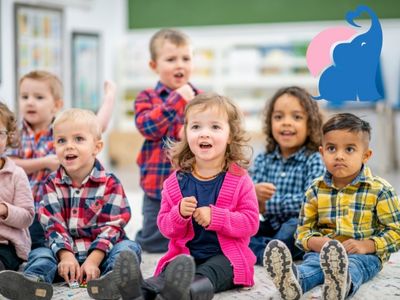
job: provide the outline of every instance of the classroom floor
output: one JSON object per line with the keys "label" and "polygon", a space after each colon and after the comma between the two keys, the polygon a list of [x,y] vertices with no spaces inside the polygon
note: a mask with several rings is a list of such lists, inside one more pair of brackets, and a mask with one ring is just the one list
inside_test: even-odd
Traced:
{"label": "classroom floor", "polygon": [[[363,285],[357,293],[352,299],[357,300],[391,300],[400,299],[400,252],[392,255],[390,261],[386,263],[382,271],[371,281]],[[263,267],[255,266],[255,286],[250,289],[238,289],[222,293],[215,295],[214,299],[220,300],[224,299],[228,300],[239,299],[267,299],[274,300],[280,298],[271,281],[266,276]],[[142,193],[137,185],[137,173],[130,170],[116,170],[115,172],[122,182],[125,188],[126,193],[132,208],[132,218],[126,229],[129,237],[134,238],[135,234],[140,227],[142,222],[141,211]],[[75,289],[71,289],[65,286],[55,285],[53,299],[58,300],[82,300],[91,299],[84,288]],[[144,278],[151,276],[157,262],[161,255],[144,253],[142,258],[143,262],[141,267]],[[386,179],[395,187],[397,192],[400,192],[400,172],[391,172],[382,177]],[[314,300],[321,299],[321,290],[319,286],[304,295],[301,299]],[[6,299],[0,296],[1,300]]]}

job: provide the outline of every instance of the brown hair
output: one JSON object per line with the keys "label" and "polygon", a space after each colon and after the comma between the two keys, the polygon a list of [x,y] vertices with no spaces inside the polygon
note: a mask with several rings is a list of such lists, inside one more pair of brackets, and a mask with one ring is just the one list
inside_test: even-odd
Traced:
{"label": "brown hair", "polygon": [[6,146],[15,147],[17,147],[19,142],[17,132],[17,120],[15,114],[11,111],[9,109],[4,103],[0,102],[0,120],[5,126],[8,133],[7,143]]}
{"label": "brown hair", "polygon": [[263,131],[266,136],[266,150],[268,153],[273,152],[277,145],[277,143],[273,137],[272,132],[272,115],[276,101],[283,95],[286,94],[296,97],[308,116],[307,121],[307,131],[308,135],[304,144],[309,152],[316,152],[321,144],[322,134],[322,115],[316,102],[305,89],[295,86],[290,86],[278,90],[267,104],[264,110],[264,121]]}
{"label": "brown hair", "polygon": [[19,87],[25,79],[29,79],[41,81],[44,81],[48,83],[50,90],[51,93],[54,99],[54,100],[58,100],[62,99],[63,89],[62,83],[59,78],[55,75],[49,72],[40,70],[36,70],[28,73],[21,77],[19,81]]}
{"label": "brown hair", "polygon": [[168,41],[173,44],[177,46],[181,46],[190,44],[190,40],[188,36],[182,32],[172,29],[162,29],[158,31],[152,36],[152,37],[150,41],[149,48],[151,59],[152,61],[156,61],[158,53],[157,52],[161,46],[165,41]]}
{"label": "brown hair", "polygon": [[216,107],[227,114],[230,131],[230,142],[227,146],[225,157],[225,171],[228,169],[231,163],[236,163],[242,167],[247,168],[250,162],[250,157],[252,153],[252,149],[247,143],[249,139],[247,138],[245,130],[243,128],[242,115],[240,111],[229,98],[213,93],[204,93],[198,95],[188,103],[185,109],[185,115],[184,130],[182,140],[178,142],[167,141],[168,150],[168,154],[174,167],[178,168],[184,171],[191,172],[193,163],[195,162],[195,157],[189,147],[186,135],[186,131],[188,123],[187,117],[190,112],[195,109],[203,111],[211,107]]}
{"label": "brown hair", "polygon": [[331,131],[338,130],[345,130],[357,133],[362,132],[367,137],[368,141],[371,139],[371,128],[370,124],[366,121],[353,114],[349,113],[337,113],[330,118],[322,127],[323,135]]}

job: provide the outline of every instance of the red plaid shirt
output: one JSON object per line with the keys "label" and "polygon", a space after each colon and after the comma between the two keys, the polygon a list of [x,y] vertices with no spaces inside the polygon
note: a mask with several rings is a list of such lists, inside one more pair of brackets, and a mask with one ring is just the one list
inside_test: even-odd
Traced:
{"label": "red plaid shirt", "polygon": [[[52,124],[49,125],[48,129],[38,134],[36,134],[27,122],[23,120],[22,127],[20,131],[20,147],[15,149],[10,149],[7,153],[8,156],[12,156],[17,157],[23,159],[32,159],[37,158],[44,157],[50,154],[55,154],[53,143],[53,137]],[[28,176],[35,203],[35,211],[37,211],[39,205],[40,197],[38,197],[40,185],[44,182],[47,177],[51,172],[49,169],[42,169],[38,171],[27,175]]]}
{"label": "red plaid shirt", "polygon": [[42,188],[43,196],[38,212],[40,221],[43,227],[50,247],[55,255],[60,250],[65,249],[74,253],[79,262],[83,262],[91,251],[95,249],[101,250],[107,254],[115,244],[126,238],[124,228],[131,216],[131,212],[128,201],[120,181],[112,174],[106,173],[100,162],[96,160],[92,172],[88,175],[79,188],[73,187],[71,179],[62,167],[48,177]]}
{"label": "red plaid shirt", "polygon": [[[137,164],[139,165],[141,178],[140,183],[145,193],[150,197],[161,200],[161,191],[164,180],[171,174],[172,170],[171,164],[164,150],[166,140],[178,140],[178,135],[184,123],[184,110],[187,102],[177,93],[159,82],[154,89],[148,89],[141,92],[137,97],[135,101],[135,120],[136,126],[140,133],[144,136],[145,140],[137,159]],[[200,92],[193,87],[195,94]]]}

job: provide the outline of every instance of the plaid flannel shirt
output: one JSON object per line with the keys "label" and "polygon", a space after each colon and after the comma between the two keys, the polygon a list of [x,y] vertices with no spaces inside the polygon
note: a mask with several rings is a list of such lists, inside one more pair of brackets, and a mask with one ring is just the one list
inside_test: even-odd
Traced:
{"label": "plaid flannel shirt", "polygon": [[95,249],[101,250],[107,254],[115,244],[126,238],[124,227],[130,219],[131,213],[128,201],[120,181],[112,174],[106,173],[100,162],[96,160],[92,171],[85,179],[80,187],[76,188],[72,186],[72,182],[70,178],[62,167],[50,175],[43,187],[43,199],[40,203],[39,214],[39,219],[43,227],[50,247],[55,255],[60,250],[65,249],[70,251],[76,255],[78,261],[83,262],[91,251]]}
{"label": "plaid flannel shirt", "polygon": [[296,234],[296,245],[309,252],[308,241],[312,236],[325,236],[342,241],[351,238],[358,240],[372,239],[375,243],[376,254],[383,262],[387,261],[392,253],[398,251],[400,247],[400,203],[395,191],[389,183],[377,176],[373,176],[368,167],[364,166],[358,176],[347,186],[339,190],[333,186],[332,175],[328,172],[316,180],[306,193],[306,201],[301,210],[299,224]]}
{"label": "plaid flannel shirt", "polygon": [[266,210],[264,217],[268,219],[271,225],[275,229],[279,229],[281,224],[294,217],[298,217],[302,204],[305,199],[305,192],[314,179],[322,175],[326,171],[320,155],[317,151],[310,154],[304,146],[298,151],[285,159],[280,155],[279,145],[272,153],[262,153],[257,156],[250,171],[254,184],[264,182],[273,183],[276,187],[276,192],[266,203]]}
{"label": "plaid flannel shirt", "polygon": [[[53,135],[52,124],[49,125],[48,129],[42,132],[37,136],[28,123],[24,120],[22,123],[22,127],[20,131],[20,147],[15,149],[9,149],[6,154],[11,157],[14,156],[23,159],[31,159],[44,157],[50,154],[55,154],[53,143]],[[35,207],[35,211],[37,212],[40,200],[39,192],[40,186],[51,172],[49,169],[43,169],[27,175],[28,177],[33,195]]]}
{"label": "plaid flannel shirt", "polygon": [[[187,101],[174,91],[168,88],[159,81],[154,89],[148,89],[140,92],[135,101],[135,120],[136,126],[140,133],[144,136],[145,140],[137,159],[137,163],[140,169],[140,184],[146,194],[153,198],[161,200],[161,191],[164,180],[172,173],[172,166],[164,150],[166,140],[178,140],[179,133],[184,123],[184,111]],[[199,91],[193,88],[196,95]]]}

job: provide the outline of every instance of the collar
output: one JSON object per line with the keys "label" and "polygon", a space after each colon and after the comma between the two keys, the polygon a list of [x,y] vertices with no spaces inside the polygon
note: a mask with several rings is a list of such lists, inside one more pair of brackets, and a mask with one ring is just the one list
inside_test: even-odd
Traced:
{"label": "collar", "polygon": [[301,147],[298,151],[294,153],[287,158],[283,158],[280,152],[280,148],[279,145],[277,145],[272,153],[271,153],[273,158],[276,159],[285,161],[294,160],[300,162],[305,161],[307,158],[305,154],[307,150],[307,149],[305,146]]}
{"label": "collar", "polygon": [[16,164],[9,158],[5,156],[0,156],[0,159],[4,159],[5,161],[3,167],[0,171],[0,173],[14,173],[16,168]]}
{"label": "collar", "polygon": [[[81,185],[81,186],[85,185],[88,181],[99,183],[103,183],[106,182],[106,177],[107,175],[104,168],[100,162],[96,159],[93,167],[91,171],[83,181]],[[55,183],[60,184],[72,185],[72,181],[70,177],[65,170],[64,167],[60,166],[57,171],[55,178]]]}
{"label": "collar", "polygon": [[[348,186],[353,186],[358,185],[364,183],[368,184],[372,186],[373,182],[373,177],[370,168],[363,164],[359,173],[358,174],[352,181]],[[328,171],[326,171],[324,177],[323,175],[322,181],[324,181],[324,183],[330,187],[334,187],[333,183],[332,174]]]}
{"label": "collar", "polygon": [[[23,118],[22,123],[22,131],[26,132],[30,135],[34,135],[36,134],[29,123],[25,120]],[[42,132],[47,135],[53,135],[53,123],[55,119],[54,117],[51,122],[48,126],[47,129],[43,130]]]}
{"label": "collar", "polygon": [[[173,90],[168,87],[165,85],[160,81],[158,81],[156,85],[155,90],[158,95],[169,95]],[[188,83],[191,87],[196,95],[200,92],[199,90],[195,88],[192,84],[188,82]]]}

